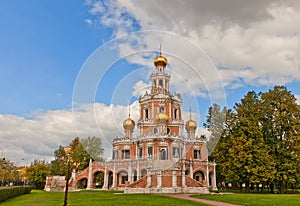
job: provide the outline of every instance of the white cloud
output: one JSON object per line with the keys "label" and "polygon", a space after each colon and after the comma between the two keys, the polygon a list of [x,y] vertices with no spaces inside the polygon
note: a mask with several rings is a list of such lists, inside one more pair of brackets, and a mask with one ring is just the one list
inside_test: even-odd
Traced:
{"label": "white cloud", "polygon": [[[34,159],[43,159],[50,161],[53,157],[53,152],[61,145],[66,146],[77,136],[84,138],[90,136],[94,136],[101,137],[105,151],[105,155],[106,157],[110,156],[112,139],[117,135],[122,136],[123,132],[122,123],[128,116],[128,107],[126,106],[113,105],[107,106],[99,103],[83,105],[75,111],[73,112],[69,110],[51,110],[32,114],[30,119],[14,115],[0,115],[0,143],[1,155],[3,149],[3,156],[17,164],[28,164]],[[136,120],[138,114],[137,101],[131,105],[131,117]]]}
{"label": "white cloud", "polygon": [[[299,4],[294,1],[271,1],[267,0],[263,1],[239,2],[231,0],[227,1],[179,1],[153,1],[119,0],[115,2],[106,2],[105,8],[110,8],[110,16],[104,12],[97,16],[101,22],[105,25],[115,29],[115,34],[127,33],[134,30],[134,18],[139,24],[142,30],[154,29],[174,32],[187,38],[205,50],[217,67],[225,86],[229,88],[236,88],[245,85],[263,85],[284,84],[294,81],[300,81],[300,62],[299,58],[300,50],[300,27],[297,26],[300,19]],[[161,40],[147,36],[134,43],[143,45],[143,49],[150,49],[157,48]],[[126,53],[128,48],[138,51],[142,48],[129,46],[133,42],[127,41],[127,46],[123,45],[119,47],[120,53]],[[181,45],[175,42],[174,46],[188,54],[188,49],[181,48]],[[191,80],[190,84],[194,90],[200,89],[199,84],[194,84]],[[195,94],[198,95],[203,95],[203,87]],[[138,63],[142,63],[141,59],[130,59]],[[192,75],[185,75],[185,79],[189,80]],[[105,23],[109,17],[110,24]],[[209,79],[206,81],[215,81],[215,79]],[[196,61],[196,57],[189,61]],[[95,7],[91,6],[91,10]],[[164,47],[164,41],[162,41]]]}
{"label": "white cloud", "polygon": [[298,101],[296,101],[299,106],[300,104],[300,93],[299,95],[295,95],[295,96],[297,100]]}
{"label": "white cloud", "polygon": [[90,19],[85,19],[85,23],[89,25],[93,24],[93,21]]}
{"label": "white cloud", "polygon": [[143,95],[150,90],[151,90],[151,88],[149,84],[146,84],[146,83],[142,81],[139,81],[134,85],[133,90],[134,88],[133,96],[137,96],[138,97]]}

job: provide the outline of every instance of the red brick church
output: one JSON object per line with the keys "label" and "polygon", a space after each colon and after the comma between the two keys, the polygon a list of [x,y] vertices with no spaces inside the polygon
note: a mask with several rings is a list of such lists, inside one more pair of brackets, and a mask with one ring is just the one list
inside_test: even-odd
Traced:
{"label": "red brick church", "polygon": [[[139,98],[140,110],[140,117],[135,124],[135,121],[129,117],[123,122],[124,132],[124,136],[115,138],[112,147],[112,159],[108,160],[103,163],[95,162],[91,162],[88,168],[77,174],[73,173],[69,183],[71,188],[75,189],[80,187],[80,183],[84,178],[87,182],[87,189],[91,189],[95,188],[95,175],[100,172],[104,174],[104,184],[102,189],[124,190],[125,193],[208,193],[209,189],[216,189],[216,180],[215,163],[208,161],[208,153],[205,136],[196,136],[197,123],[191,118],[185,122],[182,118],[182,100],[181,95],[177,93],[173,94],[170,91],[170,81],[171,77],[166,71],[168,60],[161,54],[154,59],[155,71],[150,77],[151,85],[151,91],[146,93]],[[53,181],[53,177],[48,177],[45,189],[49,190]],[[133,135],[136,125],[138,130],[137,134]],[[187,137],[184,136],[184,128],[186,131]]]}

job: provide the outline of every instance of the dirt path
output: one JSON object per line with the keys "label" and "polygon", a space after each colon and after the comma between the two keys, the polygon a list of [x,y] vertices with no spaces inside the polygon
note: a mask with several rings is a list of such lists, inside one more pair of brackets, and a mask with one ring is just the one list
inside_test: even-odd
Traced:
{"label": "dirt path", "polygon": [[162,196],[166,196],[176,198],[184,199],[193,201],[198,202],[199,202],[215,206],[240,206],[238,205],[229,203],[221,202],[216,201],[212,200],[201,199],[192,197],[191,196],[190,194],[159,194]]}

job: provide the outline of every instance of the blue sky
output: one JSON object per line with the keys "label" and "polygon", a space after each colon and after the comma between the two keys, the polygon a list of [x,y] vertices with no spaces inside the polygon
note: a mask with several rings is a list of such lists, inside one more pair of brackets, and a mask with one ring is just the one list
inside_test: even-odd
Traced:
{"label": "blue sky", "polygon": [[[122,134],[121,122],[127,116],[128,104],[132,107],[133,117],[138,119],[138,108],[137,99],[148,87],[148,76],[154,71],[152,62],[161,44],[164,54],[170,61],[168,70],[172,75],[172,90],[181,92],[184,98],[183,108],[187,112],[191,106],[200,126],[204,121],[209,105],[221,99],[225,106],[232,108],[249,90],[266,91],[276,85],[285,85],[300,100],[300,44],[298,23],[300,19],[300,5],[296,2],[267,1],[261,2],[243,3],[212,1],[176,1],[172,4],[167,0],[158,4],[154,1],[118,0],[114,1],[80,0],[75,1],[57,0],[48,1],[42,0],[2,0],[0,6],[0,148],[6,156],[19,164],[22,158],[28,163],[36,158],[50,160],[55,149],[60,145],[67,145],[73,137],[102,136],[108,151],[112,137]],[[88,98],[76,108],[72,108],[73,99]],[[97,75],[106,70],[105,74],[101,79]],[[196,71],[202,78],[197,78],[192,74]],[[88,77],[83,75],[85,71],[91,72]],[[82,89],[79,98],[76,88]],[[110,66],[103,66],[111,61],[115,62]],[[186,12],[181,12],[184,6]],[[122,36],[126,38],[115,38]]]}

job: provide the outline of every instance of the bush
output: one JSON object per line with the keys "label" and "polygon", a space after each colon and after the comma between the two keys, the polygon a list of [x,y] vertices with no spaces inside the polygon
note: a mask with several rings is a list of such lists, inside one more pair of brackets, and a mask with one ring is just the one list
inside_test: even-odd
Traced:
{"label": "bush", "polygon": [[32,187],[26,186],[18,186],[14,187],[6,187],[0,188],[0,202],[7,200],[8,198],[15,197],[21,195],[30,193],[32,189]]}

